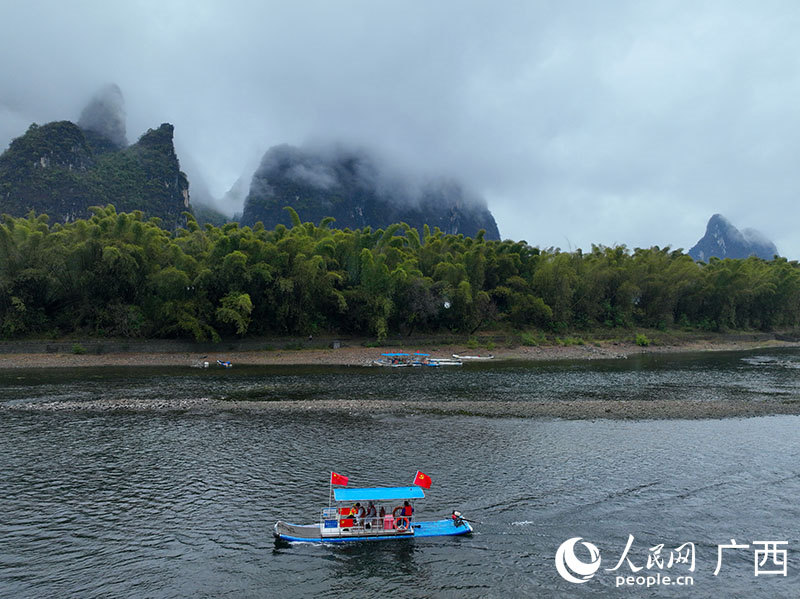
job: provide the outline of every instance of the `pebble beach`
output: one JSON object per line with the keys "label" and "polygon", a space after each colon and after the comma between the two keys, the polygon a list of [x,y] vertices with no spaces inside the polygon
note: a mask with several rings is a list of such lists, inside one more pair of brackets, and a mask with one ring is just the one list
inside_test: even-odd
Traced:
{"label": "pebble beach", "polygon": [[[211,398],[146,400],[121,397],[112,400],[32,402],[9,405],[0,404],[0,411],[53,412],[111,412],[116,411],[206,413],[229,412],[262,412],[273,413],[302,412],[323,414],[390,414],[401,415],[428,414],[497,417],[579,419],[696,419],[746,417],[783,414],[800,414],[800,402],[796,400],[740,401],[656,400],[581,400],[552,402],[530,401],[442,401],[430,400],[409,402],[393,400],[335,400],[230,401]],[[0,369],[160,366],[188,367],[203,361],[229,360],[235,365],[313,365],[368,366],[381,352],[408,351],[408,348],[367,348],[359,346],[324,349],[265,351],[243,351],[201,355],[189,352],[81,354],[51,353],[0,354]],[[764,342],[690,343],[678,346],[653,346],[644,348],[631,344],[595,344],[589,345],[521,347],[496,349],[491,352],[495,361],[526,361],[624,359],[636,354],[649,353],[750,350],[769,347],[799,347],[800,343],[771,340]],[[487,356],[490,352],[467,349],[463,346],[441,346],[424,350],[434,356],[448,357],[454,354]]]}

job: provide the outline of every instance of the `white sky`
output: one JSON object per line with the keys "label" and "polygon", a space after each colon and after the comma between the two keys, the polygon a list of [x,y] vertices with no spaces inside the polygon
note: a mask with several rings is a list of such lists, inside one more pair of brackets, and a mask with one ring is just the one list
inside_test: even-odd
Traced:
{"label": "white sky", "polygon": [[719,211],[739,228],[754,227],[776,243],[781,254],[800,259],[798,225],[800,190],[800,3],[793,1],[484,1],[215,1],[0,0],[0,150],[32,123],[77,118],[90,97],[106,83],[118,83],[126,99],[128,140],[163,122],[174,123],[179,156],[197,190],[204,182],[218,198],[246,171],[251,172],[266,149],[279,143],[341,142],[370,147],[408,171],[454,176],[485,197],[504,238],[523,239],[539,247],[589,248],[591,243],[690,248],[703,234],[708,217]]}

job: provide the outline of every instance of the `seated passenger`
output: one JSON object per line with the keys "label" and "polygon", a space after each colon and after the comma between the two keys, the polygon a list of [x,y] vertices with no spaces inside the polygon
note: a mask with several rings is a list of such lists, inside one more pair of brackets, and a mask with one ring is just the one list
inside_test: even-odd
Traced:
{"label": "seated passenger", "polygon": [[363,506],[358,502],[356,502],[352,510],[352,513],[357,526],[363,526],[364,522],[365,510]]}
{"label": "seated passenger", "polygon": [[371,528],[375,526],[376,524],[377,510],[372,501],[370,501],[366,510],[365,516],[366,522],[366,526]]}

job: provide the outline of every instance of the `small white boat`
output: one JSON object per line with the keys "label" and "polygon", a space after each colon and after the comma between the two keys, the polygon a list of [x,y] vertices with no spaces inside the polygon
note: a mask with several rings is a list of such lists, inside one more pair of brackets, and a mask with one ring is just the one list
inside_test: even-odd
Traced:
{"label": "small white boat", "polygon": [[430,358],[428,366],[460,366],[464,364],[460,359],[450,358]]}
{"label": "small white boat", "polygon": [[485,356],[473,355],[463,355],[453,354],[452,357],[459,360],[489,360],[494,359],[494,355]]}

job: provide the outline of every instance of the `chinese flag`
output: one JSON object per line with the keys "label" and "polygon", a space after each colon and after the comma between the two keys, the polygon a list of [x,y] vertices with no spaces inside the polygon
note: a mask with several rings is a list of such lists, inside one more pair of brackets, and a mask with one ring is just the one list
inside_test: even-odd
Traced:
{"label": "chinese flag", "polygon": [[429,489],[431,485],[431,480],[429,476],[420,471],[417,471],[413,484],[421,487],[427,489]]}
{"label": "chinese flag", "polygon": [[346,476],[341,475],[331,471],[331,481],[330,481],[332,485],[341,485],[345,486],[348,484],[349,478]]}

